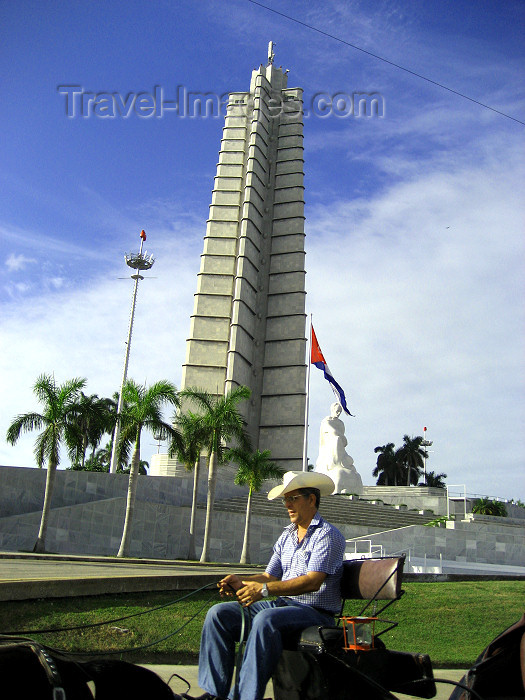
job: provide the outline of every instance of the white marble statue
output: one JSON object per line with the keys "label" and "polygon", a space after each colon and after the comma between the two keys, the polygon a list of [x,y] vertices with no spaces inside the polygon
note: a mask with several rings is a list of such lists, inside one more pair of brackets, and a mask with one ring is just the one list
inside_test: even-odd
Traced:
{"label": "white marble statue", "polygon": [[345,436],[345,425],[339,417],[342,410],[340,403],[336,402],[331,405],[330,416],[325,417],[321,422],[320,430],[319,455],[316,462],[315,471],[327,474],[335,482],[335,489],[333,493],[339,493],[360,494],[364,491],[361,478],[354,466],[354,460],[346,453],[347,440]]}

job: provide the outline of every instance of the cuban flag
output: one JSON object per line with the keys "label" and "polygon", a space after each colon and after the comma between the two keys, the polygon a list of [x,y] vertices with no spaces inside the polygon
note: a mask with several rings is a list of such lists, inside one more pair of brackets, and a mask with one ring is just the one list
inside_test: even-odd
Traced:
{"label": "cuban flag", "polygon": [[348,415],[352,416],[347,407],[344,391],[334,378],[327,364],[317,340],[313,325],[311,328],[311,363],[324,372],[324,376],[330,384],[335,395],[338,401],[341,405],[343,409]]}

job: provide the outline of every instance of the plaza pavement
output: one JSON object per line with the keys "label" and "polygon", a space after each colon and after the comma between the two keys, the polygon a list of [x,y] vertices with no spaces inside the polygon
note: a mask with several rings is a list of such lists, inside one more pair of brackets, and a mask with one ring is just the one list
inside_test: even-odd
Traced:
{"label": "plaza pavement", "polygon": [[[0,602],[51,597],[71,597],[109,593],[123,593],[173,590],[178,591],[194,590],[208,584],[212,584],[228,573],[253,573],[262,567],[243,566],[236,564],[201,564],[196,562],[113,558],[105,557],[0,552]],[[197,686],[197,665],[143,664],[147,668],[154,670],[166,683],[175,673],[190,682],[192,695],[199,696],[203,691]],[[463,670],[439,669],[435,671],[435,677],[458,681],[464,674]],[[450,684],[437,684],[436,700],[448,700],[453,688]],[[175,676],[170,683],[172,690],[177,693],[186,692],[188,686]],[[271,682],[264,697],[273,698]],[[399,700],[416,697],[397,693]]]}
{"label": "plaza pavement", "polygon": [[[171,688],[175,693],[188,692],[193,696],[199,697],[204,691],[198,686],[197,675],[198,670],[197,666],[175,666],[169,665],[144,665],[144,667],[154,671],[167,683],[174,672],[188,681],[191,685],[191,690],[187,692],[187,685],[177,678],[173,678],[170,683]],[[465,670],[453,669],[439,669],[434,672],[435,677],[450,680],[459,681],[465,673]],[[446,684],[436,683],[437,694],[435,695],[436,700],[448,700],[454,688],[452,685]],[[395,696],[401,700],[409,700],[417,696],[395,693]],[[274,698],[271,682],[266,689],[265,698]],[[331,700],[327,698],[323,700]]]}
{"label": "plaza pavement", "polygon": [[183,591],[194,590],[216,582],[228,573],[254,573],[263,567],[241,566],[237,564],[202,564],[195,562],[158,560],[70,555],[0,552],[0,601],[19,600],[54,597],[71,597],[91,595],[160,591]]}

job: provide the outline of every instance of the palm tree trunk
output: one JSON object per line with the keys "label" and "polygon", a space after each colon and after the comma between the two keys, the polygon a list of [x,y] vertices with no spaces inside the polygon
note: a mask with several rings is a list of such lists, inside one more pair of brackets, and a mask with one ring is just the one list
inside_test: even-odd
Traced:
{"label": "palm tree trunk", "polygon": [[195,539],[195,525],[198,490],[198,484],[200,468],[200,456],[195,460],[194,471],[194,479],[191,511],[188,550],[187,556],[188,560],[196,560]]}
{"label": "palm tree trunk", "polygon": [[245,528],[244,535],[243,544],[240,561],[240,564],[250,564],[249,547],[250,544],[249,539],[249,533],[251,514],[252,494],[252,490],[250,486],[248,497],[246,513]]}
{"label": "palm tree trunk", "polygon": [[212,451],[209,462],[208,486],[207,503],[205,527],[203,547],[200,559],[200,562],[205,562],[209,561],[209,543],[211,532],[211,526],[215,491],[216,481],[216,475],[217,455],[216,451]]}
{"label": "palm tree trunk", "polygon": [[84,434],[82,438],[82,449],[81,464],[82,470],[84,470],[85,464],[86,455],[87,447],[87,434]]}
{"label": "palm tree trunk", "polygon": [[32,552],[39,553],[45,553],[45,542],[48,524],[51,502],[54,487],[56,472],[56,462],[49,461],[47,470],[45,492],[40,526],[37,539]]}
{"label": "palm tree trunk", "polygon": [[137,482],[139,473],[140,455],[140,427],[137,431],[137,435],[134,452],[132,460],[129,478],[126,510],[124,526],[121,542],[117,557],[128,557],[130,548],[131,538],[131,533],[134,510]]}

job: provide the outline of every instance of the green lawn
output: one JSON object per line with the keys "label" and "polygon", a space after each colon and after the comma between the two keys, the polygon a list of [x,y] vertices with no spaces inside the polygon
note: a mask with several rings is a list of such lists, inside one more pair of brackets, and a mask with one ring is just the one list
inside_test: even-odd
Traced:
{"label": "green lawn", "polygon": [[[389,608],[383,616],[400,623],[398,627],[384,635],[383,639],[389,649],[428,653],[435,667],[469,667],[483,648],[501,631],[520,618],[525,610],[525,583],[518,581],[489,581],[485,582],[423,583],[406,583],[404,597]],[[69,651],[88,652],[127,649],[149,644],[170,635],[196,614],[194,619],[178,633],[150,647],[124,655],[128,661],[189,663],[197,661],[200,632],[205,610],[220,598],[216,592],[203,592],[175,604],[150,613],[96,628],[45,634],[31,633],[31,637],[51,646]],[[1,633],[87,624],[125,616],[178,600],[183,593],[165,592],[0,603],[0,629]],[[351,601],[345,610],[347,614],[356,614],[360,608],[358,601]]]}
{"label": "green lawn", "polygon": [[[388,649],[428,653],[435,667],[469,667],[484,648],[498,634],[519,619],[525,611],[525,581],[497,581],[475,582],[408,583],[402,585],[406,592],[403,598],[385,611],[384,616],[400,624],[382,637]],[[356,608],[356,600],[346,606],[354,612]]]}

